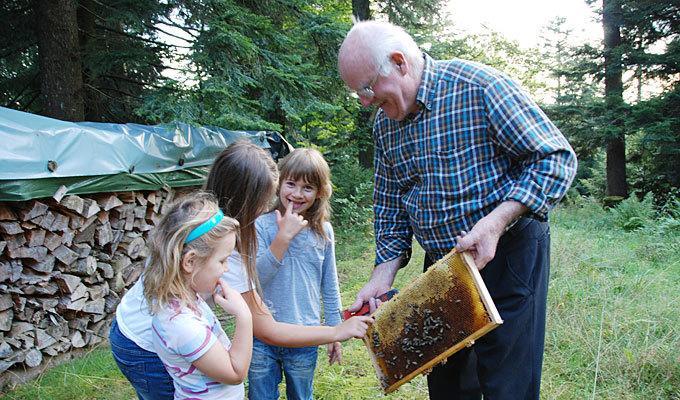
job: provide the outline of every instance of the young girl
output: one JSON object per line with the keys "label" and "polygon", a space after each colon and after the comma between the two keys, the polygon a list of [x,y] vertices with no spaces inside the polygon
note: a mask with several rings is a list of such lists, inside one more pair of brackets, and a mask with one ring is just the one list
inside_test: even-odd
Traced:
{"label": "young girl", "polygon": [[[213,197],[205,193],[200,193],[183,198],[174,204],[156,227],[149,242],[150,256],[143,278],[145,298],[153,315],[152,324],[154,349],[174,380],[174,399],[244,399],[243,383],[251,360],[252,344],[252,317],[247,305],[239,293],[228,286],[220,277],[228,268],[227,260],[234,250],[237,237],[238,221],[224,216]],[[235,330],[233,344],[227,337],[215,315],[205,301],[204,297],[212,297],[215,303],[235,317]]]}
{"label": "young girl", "polygon": [[[236,219],[240,225],[240,240],[237,244],[238,252],[233,252],[229,259],[229,271],[222,276],[231,288],[241,293],[251,311],[254,336],[268,344],[290,347],[312,346],[346,340],[352,337],[363,338],[371,318],[365,317],[354,317],[336,326],[300,326],[275,321],[261,300],[257,290],[258,282],[255,266],[257,243],[254,222],[257,217],[268,209],[275,194],[278,181],[277,167],[267,151],[248,141],[237,141],[224,150],[214,161],[205,188],[215,195],[224,214]],[[156,353],[153,344],[152,319],[144,293],[143,279],[139,279],[126,293],[117,308],[115,318],[110,328],[109,340],[114,358],[119,368],[134,388],[139,399],[150,400],[163,400],[172,399],[174,395],[173,381]]]}
{"label": "young girl", "polygon": [[[258,241],[257,272],[262,286],[264,301],[270,309],[276,321],[302,325],[319,325],[321,321],[321,306],[322,300],[326,325],[333,326],[340,324],[340,299],[335,261],[333,230],[329,221],[331,188],[329,167],[321,154],[314,149],[296,149],[280,162],[280,185],[275,211],[259,217],[256,222]],[[294,349],[285,349],[255,340],[251,367],[249,373],[249,398],[253,400],[278,399],[278,387],[284,373],[286,379],[286,393],[288,399],[312,399],[314,374],[317,358],[317,346]],[[339,341],[328,345],[329,363],[341,362],[341,347]]]}

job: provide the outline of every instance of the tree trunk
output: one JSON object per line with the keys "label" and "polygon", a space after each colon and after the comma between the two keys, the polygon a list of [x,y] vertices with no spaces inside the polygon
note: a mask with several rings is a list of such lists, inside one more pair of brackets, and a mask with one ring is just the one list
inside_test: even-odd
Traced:
{"label": "tree trunk", "polygon": [[622,118],[620,114],[623,102],[622,64],[620,51],[621,41],[620,27],[622,22],[622,12],[620,0],[603,0],[603,19],[604,41],[605,71],[605,99],[608,113],[612,116],[611,127],[613,134],[607,138],[606,192],[607,196],[615,196],[628,197],[628,191],[626,179],[625,136]]}
{"label": "tree trunk", "polygon": [[[373,155],[374,151],[372,139],[372,126],[373,114],[371,110],[361,109],[356,117],[356,121],[358,140],[358,158],[359,164],[365,168],[372,168],[373,164]],[[358,21],[371,20],[370,5],[370,0],[352,0],[352,11],[354,18]]]}
{"label": "tree trunk", "polygon": [[77,0],[34,0],[32,4],[35,11],[36,20],[35,24],[39,50],[39,62],[41,82],[41,95],[43,102],[43,115],[63,120],[76,121],[82,121],[84,116],[83,85],[77,21]]}
{"label": "tree trunk", "polygon": [[[104,115],[105,111],[100,91],[93,89],[98,87],[97,81],[95,82],[91,72],[84,63],[82,69],[84,109],[84,119],[88,121],[101,122],[107,122]],[[81,54],[88,54],[88,48],[89,42],[95,35],[95,18],[92,10],[95,10],[96,6],[95,2],[91,0],[78,0],[77,21],[79,36],[79,48]]]}
{"label": "tree trunk", "polygon": [[353,15],[358,21],[362,21],[371,19],[370,8],[370,0],[352,0],[352,11]]}

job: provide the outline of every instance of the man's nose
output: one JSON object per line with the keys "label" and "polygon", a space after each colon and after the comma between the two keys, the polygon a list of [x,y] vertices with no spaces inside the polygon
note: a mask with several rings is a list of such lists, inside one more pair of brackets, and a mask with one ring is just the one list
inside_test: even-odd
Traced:
{"label": "man's nose", "polygon": [[359,99],[363,107],[368,107],[372,104],[373,98],[368,98],[361,96],[360,95]]}

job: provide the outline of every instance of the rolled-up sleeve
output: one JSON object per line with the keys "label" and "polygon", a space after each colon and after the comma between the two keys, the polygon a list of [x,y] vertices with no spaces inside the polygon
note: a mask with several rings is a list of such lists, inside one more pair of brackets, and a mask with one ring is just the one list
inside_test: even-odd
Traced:
{"label": "rolled-up sleeve", "polygon": [[545,220],[549,211],[558,203],[570,186],[576,173],[577,164],[576,155],[566,139],[535,102],[514,82],[508,78],[499,78],[486,88],[485,95],[486,105],[494,141],[506,151],[521,168],[511,188],[504,196],[504,201],[513,200],[525,205],[536,218]]}

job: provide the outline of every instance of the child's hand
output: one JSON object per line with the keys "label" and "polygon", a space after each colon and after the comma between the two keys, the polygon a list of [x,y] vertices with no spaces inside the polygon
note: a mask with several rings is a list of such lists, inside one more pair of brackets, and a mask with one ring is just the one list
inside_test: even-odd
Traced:
{"label": "child's hand", "polygon": [[329,343],[325,346],[327,346],[327,350],[329,361],[329,365],[332,365],[334,362],[341,365],[342,359],[342,346],[340,342],[335,342],[333,343]]}
{"label": "child's hand", "polygon": [[286,208],[284,215],[282,216],[278,209],[275,211],[276,215],[276,220],[279,230],[277,235],[282,235],[282,238],[288,241],[292,240],[308,223],[302,216],[292,211],[293,203],[289,202]]}
{"label": "child's hand", "polygon": [[368,328],[368,324],[374,322],[373,318],[368,316],[353,316],[335,327],[336,331],[336,341],[339,342],[352,338],[363,338],[366,334]]}
{"label": "child's hand", "polygon": [[213,295],[213,300],[225,310],[229,314],[236,316],[250,315],[250,311],[247,304],[239,292],[228,286],[228,285],[224,280],[220,279],[218,284],[217,289]]}

